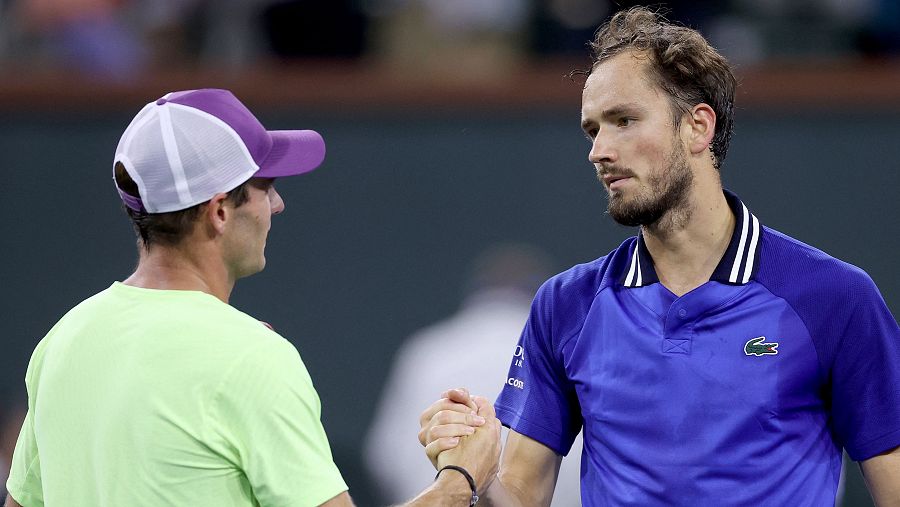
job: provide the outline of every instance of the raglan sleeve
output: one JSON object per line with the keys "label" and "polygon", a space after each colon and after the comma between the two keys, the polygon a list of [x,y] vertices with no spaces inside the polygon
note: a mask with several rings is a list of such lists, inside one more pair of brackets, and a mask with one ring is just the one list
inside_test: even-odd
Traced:
{"label": "raglan sleeve", "polygon": [[831,370],[831,386],[832,410],[835,430],[852,460],[861,461],[900,445],[900,328],[871,278],[862,273],[858,279],[850,282],[853,286],[851,306],[845,319],[837,323],[833,331],[841,333],[839,345],[835,352]]}
{"label": "raglan sleeve", "polygon": [[17,440],[7,481],[6,488],[12,498],[22,505],[29,506],[44,506],[40,458],[34,428],[34,418],[37,389],[36,388],[43,359],[43,351],[46,340],[42,340],[36,348],[30,360],[25,379],[28,396],[28,410]]}
{"label": "raglan sleeve", "polygon": [[567,455],[581,427],[580,410],[572,383],[567,377],[563,364],[562,352],[558,350],[559,336],[555,336],[553,320],[554,316],[555,284],[553,278],[542,286],[534,299],[528,319],[518,342],[512,353],[512,360],[504,386],[495,404],[497,414],[502,423],[512,430],[540,442],[560,455]]}
{"label": "raglan sleeve", "polygon": [[209,413],[218,450],[239,467],[247,477],[255,498],[261,506],[300,507],[318,506],[348,489],[333,459],[327,436],[321,421],[321,404],[309,374],[296,348],[281,337],[270,338],[236,364],[225,377],[211,402]]}

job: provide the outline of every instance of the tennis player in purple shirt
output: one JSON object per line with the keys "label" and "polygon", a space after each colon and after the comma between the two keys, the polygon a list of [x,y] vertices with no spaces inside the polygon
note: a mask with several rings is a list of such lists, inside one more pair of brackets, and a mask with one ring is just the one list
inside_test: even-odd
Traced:
{"label": "tennis player in purple shirt", "polygon": [[[510,429],[499,473],[478,505],[549,505],[560,463],[580,429],[584,431],[581,492],[584,506],[656,505],[833,506],[841,469],[842,448],[861,465],[869,489],[879,507],[900,504],[900,329],[871,279],[863,271],[763,225],[738,196],[722,188],[719,172],[731,137],[736,80],[727,61],[696,31],[672,24],[646,8],[635,8],[616,14],[593,40],[594,61],[583,90],[582,127],[590,144],[589,158],[609,196],[609,214],[618,222],[641,230],[605,257],[572,268],[548,280],[537,293],[530,316],[514,352],[506,386],[494,405],[499,418]],[[452,390],[422,414],[420,439],[431,457],[455,445],[452,439],[475,425],[466,391]]]}

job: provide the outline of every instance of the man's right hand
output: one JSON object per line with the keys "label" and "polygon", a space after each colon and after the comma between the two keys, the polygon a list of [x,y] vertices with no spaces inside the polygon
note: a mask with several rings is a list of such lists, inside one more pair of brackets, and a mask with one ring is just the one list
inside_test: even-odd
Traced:
{"label": "man's right hand", "polygon": [[465,388],[447,390],[442,394],[440,399],[427,408],[420,416],[420,429],[418,436],[420,443],[426,448],[426,452],[434,467],[437,468],[437,456],[442,452],[457,446],[461,437],[473,434],[476,428],[483,425],[485,421],[483,417],[478,414],[478,406]]}
{"label": "man's right hand", "polygon": [[500,431],[501,425],[490,402],[482,397],[472,396],[464,389],[453,389],[443,393],[442,398],[421,413],[419,439],[426,449],[426,453],[437,470],[447,465],[455,465],[466,469],[474,477],[480,495],[496,476],[499,465],[500,449]]}

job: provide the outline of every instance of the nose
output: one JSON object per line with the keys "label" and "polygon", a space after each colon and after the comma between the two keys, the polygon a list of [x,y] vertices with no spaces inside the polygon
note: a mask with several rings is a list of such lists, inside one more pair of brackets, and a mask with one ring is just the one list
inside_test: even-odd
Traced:
{"label": "nose", "polygon": [[284,210],[285,206],[284,202],[279,193],[275,189],[274,187],[270,187],[268,195],[272,214],[280,214]]}
{"label": "nose", "polygon": [[589,154],[589,161],[594,164],[607,163],[615,163],[617,160],[617,152],[612,148],[612,144],[606,136],[605,137],[601,131],[594,137]]}

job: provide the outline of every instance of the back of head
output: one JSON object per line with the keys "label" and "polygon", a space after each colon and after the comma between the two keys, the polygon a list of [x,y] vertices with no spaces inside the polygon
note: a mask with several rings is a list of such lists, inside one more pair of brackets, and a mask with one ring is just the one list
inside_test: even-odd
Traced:
{"label": "back of head", "polygon": [[267,131],[251,112],[228,90],[202,89],[170,93],[144,106],[125,130],[117,147],[114,160],[114,182],[143,246],[148,249],[153,245],[177,245],[192,231],[203,204],[222,192],[236,208],[248,199],[245,184],[251,177],[274,178],[299,174],[315,169],[324,160],[325,146],[321,136],[312,130]]}
{"label": "back of head", "polygon": [[[135,232],[143,248],[149,250],[154,246],[174,247],[180,244],[193,231],[203,203],[180,210],[160,213],[149,213],[145,210],[133,209],[123,204],[123,208],[129,217]],[[137,184],[131,177],[121,162],[116,162],[114,169],[114,178],[116,185],[120,192],[133,199],[139,199],[140,195]],[[246,181],[227,193],[227,198],[235,208],[247,202],[248,196]]]}
{"label": "back of head", "polygon": [[681,116],[699,103],[709,104],[716,114],[716,125],[711,147],[715,167],[719,169],[726,156],[728,145],[733,133],[734,98],[737,81],[727,60],[720,54],[695,30],[669,22],[661,14],[645,7],[634,7],[617,13],[605,24],[599,28],[594,39],[590,44],[593,54],[592,70],[610,58],[627,51],[633,52],[637,56],[647,58],[650,77],[669,96],[675,124],[679,125]]}

